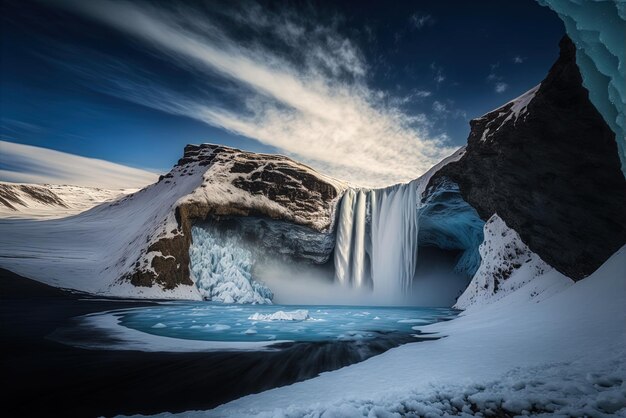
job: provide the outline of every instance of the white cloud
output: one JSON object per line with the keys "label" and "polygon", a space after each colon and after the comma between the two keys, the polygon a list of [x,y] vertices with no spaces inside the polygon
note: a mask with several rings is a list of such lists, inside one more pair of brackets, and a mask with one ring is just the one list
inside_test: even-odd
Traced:
{"label": "white cloud", "polygon": [[[328,173],[362,185],[377,186],[414,179],[455,149],[446,144],[447,137],[430,135],[430,124],[424,115],[408,115],[366,84],[367,65],[359,49],[347,38],[341,36],[333,27],[305,21],[287,13],[278,15],[255,8],[251,11],[231,14],[239,23],[255,30],[268,31],[282,45],[281,53],[258,42],[246,43],[237,40],[216,22],[189,9],[158,9],[151,6],[101,0],[85,2],[73,0],[66,3],[76,10],[141,40],[178,65],[223,78],[237,87],[231,93],[242,105],[226,106],[208,98],[204,100],[190,97],[157,84],[146,83],[129,73],[128,79],[116,79],[103,88],[110,94],[169,112],[188,116],[275,147]],[[440,68],[435,79],[444,78]],[[292,54],[302,59],[292,59]]]}
{"label": "white cloud", "polygon": [[435,22],[434,18],[429,14],[422,14],[417,12],[412,15],[409,19],[411,26],[419,30],[427,26],[432,26]]}
{"label": "white cloud", "polygon": [[432,107],[434,112],[435,111],[437,113],[444,113],[448,112],[447,105],[438,101],[434,101]]}
{"label": "white cloud", "polygon": [[433,74],[433,78],[434,80],[437,84],[441,84],[446,78],[443,71],[443,67],[438,66],[437,64],[433,62],[430,66],[431,69]]}
{"label": "white cloud", "polygon": [[518,55],[513,58],[513,62],[516,64],[520,64],[524,62],[525,60],[526,59]]}
{"label": "white cloud", "polygon": [[78,156],[44,148],[3,141],[0,141],[0,168],[0,180],[5,181],[23,183],[38,183],[65,184],[113,189],[130,188],[139,188],[155,182],[158,178],[157,174],[102,160]]}
{"label": "white cloud", "polygon": [[495,85],[495,91],[498,93],[502,93],[508,89],[508,84],[503,82],[497,82]]}

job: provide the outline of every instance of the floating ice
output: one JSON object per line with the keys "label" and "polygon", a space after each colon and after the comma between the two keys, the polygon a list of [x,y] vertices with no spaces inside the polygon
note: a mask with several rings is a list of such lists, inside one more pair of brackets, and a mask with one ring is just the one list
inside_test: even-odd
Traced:
{"label": "floating ice", "polygon": [[[417,324],[421,326],[438,322],[457,312],[449,309],[405,307],[368,307],[368,315],[362,315],[363,311],[352,306],[318,306],[238,305],[240,309],[231,309],[232,305],[207,302],[189,302],[163,305],[125,311],[118,314],[120,326],[155,335],[186,340],[242,342],[277,340],[282,341],[313,341],[356,340],[373,338],[380,333],[389,333],[398,332],[408,335],[414,332],[411,327]],[[154,327],[157,314],[161,316],[159,327]],[[315,312],[315,317],[311,317],[308,312]]]}
{"label": "floating ice", "polygon": [[311,318],[309,315],[308,310],[296,310],[294,311],[278,311],[274,313],[270,314],[262,314],[257,312],[250,316],[248,319],[255,321],[303,321]]}

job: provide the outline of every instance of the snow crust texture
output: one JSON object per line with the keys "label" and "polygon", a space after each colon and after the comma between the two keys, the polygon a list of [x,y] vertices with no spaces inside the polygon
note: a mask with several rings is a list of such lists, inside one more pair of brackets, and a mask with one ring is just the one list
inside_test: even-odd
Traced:
{"label": "snow crust texture", "polygon": [[626,2],[618,0],[538,0],[539,3],[554,10],[564,22],[566,31],[577,47],[577,63],[582,73],[584,86],[589,90],[589,98],[615,133],[621,161],[622,170],[626,176],[626,120],[625,116],[626,102],[626,38]]}
{"label": "snow crust texture", "polygon": [[458,309],[466,309],[474,305],[485,305],[500,299],[522,287],[537,277],[553,269],[526,246],[515,231],[507,227],[503,220],[494,214],[484,225],[484,240],[479,249],[481,261],[480,266],[466,290],[459,298],[454,307]]}

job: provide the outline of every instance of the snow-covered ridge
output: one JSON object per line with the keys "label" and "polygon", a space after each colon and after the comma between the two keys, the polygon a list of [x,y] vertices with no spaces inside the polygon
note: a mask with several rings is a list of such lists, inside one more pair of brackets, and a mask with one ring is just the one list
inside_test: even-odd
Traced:
{"label": "snow-covered ridge", "polygon": [[58,218],[78,214],[102,203],[112,201],[123,196],[137,191],[137,189],[106,189],[82,186],[45,184],[41,185],[0,182],[0,218],[26,218],[47,219]]}
{"label": "snow-covered ridge", "polygon": [[504,126],[509,123],[512,123],[514,127],[520,117],[523,122],[527,115],[529,105],[542,84],[539,84],[515,99],[492,111],[476,119],[477,122],[488,121],[483,127],[480,141],[485,141],[490,138]]}

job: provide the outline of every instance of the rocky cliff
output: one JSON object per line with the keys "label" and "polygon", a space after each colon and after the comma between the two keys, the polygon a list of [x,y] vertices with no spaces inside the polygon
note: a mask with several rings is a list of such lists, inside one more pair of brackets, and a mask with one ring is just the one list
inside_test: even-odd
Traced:
{"label": "rocky cliff", "polygon": [[471,122],[471,131],[465,153],[462,158],[445,166],[432,176],[428,186],[429,191],[444,181],[451,180],[457,183],[464,199],[475,208],[482,219],[487,220],[496,213],[511,228],[517,232],[525,244],[545,261],[567,276],[578,280],[592,273],[626,242],[626,183],[620,168],[615,135],[590,101],[576,63],[576,49],[569,38],[564,37],[560,44],[560,56],[543,82],[519,98]]}
{"label": "rocky cliff", "polygon": [[183,195],[172,205],[167,217],[147,239],[150,244],[142,251],[132,270],[122,278],[137,286],[151,286],[156,283],[166,289],[175,287],[179,284],[190,285],[189,258],[189,248],[191,241],[191,225],[207,220],[234,216],[241,217],[253,216],[280,220],[306,227],[318,232],[328,232],[332,227],[335,207],[345,185],[285,156],[251,153],[228,147],[208,144],[186,146],[183,157],[169,173],[161,177],[155,188],[179,188],[178,183],[187,182],[191,178],[197,181],[190,192]]}

